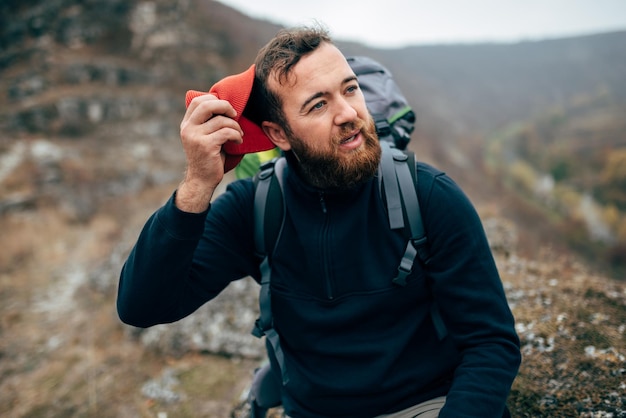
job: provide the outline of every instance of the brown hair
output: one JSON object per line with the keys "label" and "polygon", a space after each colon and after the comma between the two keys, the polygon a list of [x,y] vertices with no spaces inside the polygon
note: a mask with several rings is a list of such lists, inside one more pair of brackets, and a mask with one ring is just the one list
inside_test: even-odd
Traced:
{"label": "brown hair", "polygon": [[301,58],[316,50],[323,43],[333,43],[327,30],[319,25],[311,27],[298,27],[279,31],[276,36],[259,51],[255,61],[255,78],[250,100],[247,108],[248,118],[259,124],[263,121],[272,121],[277,123],[287,130],[289,129],[282,107],[282,101],[277,92],[271,90],[267,84],[271,76],[281,84],[287,81],[294,66],[299,62]]}

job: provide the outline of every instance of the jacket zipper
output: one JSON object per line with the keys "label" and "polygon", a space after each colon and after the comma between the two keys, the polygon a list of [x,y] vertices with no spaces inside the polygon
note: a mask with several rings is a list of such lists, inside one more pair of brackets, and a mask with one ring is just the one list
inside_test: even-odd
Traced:
{"label": "jacket zipper", "polygon": [[322,259],[324,274],[326,278],[325,283],[327,298],[330,300],[334,299],[334,294],[331,276],[331,272],[329,260],[329,256],[327,253],[332,246],[328,245],[329,220],[324,193],[320,191],[319,196],[319,200],[322,212],[325,215],[323,227],[320,236],[320,240],[321,252],[323,255]]}
{"label": "jacket zipper", "polygon": [[324,193],[323,192],[319,192],[319,199],[322,212],[322,213],[326,215],[327,214],[327,210]]}

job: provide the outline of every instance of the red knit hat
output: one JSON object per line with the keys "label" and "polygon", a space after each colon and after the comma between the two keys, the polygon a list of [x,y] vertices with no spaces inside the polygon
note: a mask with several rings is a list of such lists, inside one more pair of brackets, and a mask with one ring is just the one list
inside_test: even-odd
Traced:
{"label": "red knit hat", "polygon": [[201,95],[210,94],[214,95],[219,99],[229,101],[237,113],[235,119],[239,124],[244,133],[243,139],[243,143],[239,144],[229,141],[223,145],[223,149],[226,155],[225,166],[224,168],[226,172],[234,168],[241,160],[244,154],[268,150],[276,147],[265,134],[260,126],[243,116],[243,112],[249,99],[254,80],[255,68],[253,64],[249,69],[239,74],[226,77],[212,86],[208,93],[191,90],[187,91],[186,96],[186,106],[188,107],[193,98]]}

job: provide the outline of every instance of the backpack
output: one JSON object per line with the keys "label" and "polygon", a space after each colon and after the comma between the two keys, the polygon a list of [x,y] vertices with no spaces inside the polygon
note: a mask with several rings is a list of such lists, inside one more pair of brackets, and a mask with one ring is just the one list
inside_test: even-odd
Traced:
{"label": "backpack", "polygon": [[[379,188],[386,207],[390,229],[403,229],[407,240],[405,251],[398,263],[398,272],[391,282],[403,287],[416,259],[425,266],[429,258],[427,242],[417,196],[417,179],[415,154],[405,150],[414,127],[415,119],[414,113],[387,69],[372,59],[365,57],[347,57],[348,61],[356,74],[368,108],[374,119],[382,150],[378,174]],[[279,337],[273,327],[270,292],[271,267],[270,262],[271,255],[280,237],[287,209],[282,194],[285,157],[278,157],[262,165],[260,170],[253,178],[255,185],[254,216],[254,236],[256,253],[260,260],[261,284],[259,299],[260,314],[251,333],[260,338],[264,336],[272,346],[280,371],[279,375],[283,385],[287,383],[289,378],[285,365]],[[266,366],[256,372],[248,398],[252,418],[263,417],[269,408],[280,405],[280,383]],[[443,339],[447,332],[439,312],[433,302],[432,319],[439,338]]]}
{"label": "backpack", "polygon": [[414,112],[388,69],[378,62],[366,56],[354,56],[346,58],[348,62],[358,79],[359,85],[364,95],[367,107],[374,120],[379,139],[393,143],[398,150],[405,150],[410,140],[416,121],[416,117]]}

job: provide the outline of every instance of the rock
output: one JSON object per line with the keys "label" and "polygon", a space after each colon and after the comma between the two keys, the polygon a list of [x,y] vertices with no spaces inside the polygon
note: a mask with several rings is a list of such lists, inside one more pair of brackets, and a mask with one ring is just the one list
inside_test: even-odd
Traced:
{"label": "rock", "polygon": [[137,330],[143,343],[148,347],[164,353],[179,356],[189,352],[205,352],[250,358],[263,358],[265,354],[265,349],[263,341],[251,335],[251,331],[258,314],[258,298],[259,286],[251,277],[232,283],[215,299],[204,305],[191,315],[173,324],[158,325],[144,330]]}
{"label": "rock", "polygon": [[141,391],[144,396],[150,399],[167,403],[172,403],[180,400],[184,397],[174,390],[179,383],[174,370],[169,368],[164,370],[161,377],[158,379],[152,379],[144,384]]}
{"label": "rock", "polygon": [[518,240],[517,232],[515,226],[511,223],[501,218],[492,217],[483,220],[483,224],[489,243],[491,250],[495,253],[507,257],[515,253]]}

